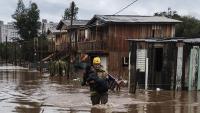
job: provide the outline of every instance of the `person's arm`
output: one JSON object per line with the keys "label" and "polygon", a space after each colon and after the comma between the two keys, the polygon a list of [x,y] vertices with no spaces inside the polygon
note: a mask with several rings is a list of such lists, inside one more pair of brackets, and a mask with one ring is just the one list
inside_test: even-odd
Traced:
{"label": "person's arm", "polygon": [[83,86],[87,85],[86,84],[86,82],[88,77],[86,73],[84,73],[83,76],[83,80],[81,84]]}
{"label": "person's arm", "polygon": [[90,75],[89,73],[89,76],[86,81],[86,84],[95,83],[96,80],[97,82],[97,75],[96,77],[95,73],[91,73]]}

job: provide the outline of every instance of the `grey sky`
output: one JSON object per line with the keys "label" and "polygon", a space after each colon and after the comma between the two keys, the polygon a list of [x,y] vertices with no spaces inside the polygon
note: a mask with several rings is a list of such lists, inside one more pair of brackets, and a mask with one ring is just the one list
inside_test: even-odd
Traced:
{"label": "grey sky", "polygon": [[[140,0],[134,4],[130,7],[125,10],[121,13],[119,14],[140,15],[153,15],[155,12],[167,10],[169,6],[172,10],[177,10],[179,14],[185,15],[189,15],[194,16],[200,19],[200,9],[199,4],[200,6],[200,0]],[[95,14],[104,14],[111,15],[117,12],[117,11],[133,1],[134,0],[74,0],[77,5],[79,8],[79,13],[78,15],[79,19],[89,19]],[[50,21],[58,22],[60,20],[63,15],[64,9],[69,6],[69,5],[72,0],[32,0],[32,2],[36,2],[37,3],[40,10],[40,18],[42,19],[44,18]],[[0,11],[0,20],[2,20],[6,22],[12,21],[11,15],[13,14],[16,8],[18,0],[0,0],[0,6],[1,4]],[[27,5],[29,4],[29,0],[24,0],[25,4]]]}

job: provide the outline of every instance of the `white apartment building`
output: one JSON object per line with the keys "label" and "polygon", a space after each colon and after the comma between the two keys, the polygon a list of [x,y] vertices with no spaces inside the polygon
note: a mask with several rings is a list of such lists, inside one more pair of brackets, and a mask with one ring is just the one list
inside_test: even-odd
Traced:
{"label": "white apartment building", "polygon": [[46,19],[42,19],[41,26],[39,32],[39,34],[41,34],[43,29],[46,34],[48,30],[51,29],[55,29],[55,26],[59,25],[57,24],[59,23],[50,22],[52,21],[48,22]]}
{"label": "white apartment building", "polygon": [[14,23],[12,22],[6,23],[8,24],[3,24],[2,20],[0,23],[1,23],[0,26],[0,39],[1,43],[6,42],[6,38],[7,36],[7,41],[10,42],[11,42],[15,39],[19,39],[20,37],[19,33],[18,35],[18,30],[14,27]]}
{"label": "white apartment building", "polygon": [[[20,34],[19,36],[18,31],[15,27],[13,22],[10,22],[6,24],[5,25],[3,21],[0,21],[0,43],[6,42],[6,35],[7,37],[7,41],[10,42],[11,42],[15,39],[20,39]],[[48,29],[51,29],[55,27],[55,25],[57,25],[56,23],[50,22],[48,23],[46,19],[43,19],[41,23],[41,26],[39,30],[39,35],[42,34],[42,29],[43,29],[45,33],[46,33]]]}

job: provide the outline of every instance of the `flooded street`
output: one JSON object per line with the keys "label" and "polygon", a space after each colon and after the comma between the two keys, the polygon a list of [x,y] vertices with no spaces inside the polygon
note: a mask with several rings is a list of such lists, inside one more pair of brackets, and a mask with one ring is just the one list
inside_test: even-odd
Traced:
{"label": "flooded street", "polygon": [[61,78],[55,78],[41,77],[38,72],[18,71],[12,71],[8,72],[4,71],[0,71],[0,113],[88,113],[92,112],[93,113],[136,113],[199,113],[200,109],[200,92],[192,92],[188,93],[187,91],[180,92],[166,91],[150,91],[146,92],[142,90],[137,90],[137,95],[129,95],[127,90],[125,87],[121,92],[117,93],[109,92],[109,101],[107,105],[103,106],[93,106],[91,105],[89,88],[85,87],[81,87],[79,81],[72,81],[74,82],[67,81],[65,77]]}

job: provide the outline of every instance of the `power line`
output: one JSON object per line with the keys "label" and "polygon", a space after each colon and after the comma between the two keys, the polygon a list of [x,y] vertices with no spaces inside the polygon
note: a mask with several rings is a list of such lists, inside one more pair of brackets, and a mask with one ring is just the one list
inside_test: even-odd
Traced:
{"label": "power line", "polygon": [[139,0],[136,0],[132,2],[125,7],[120,10],[114,14],[112,15],[115,15],[121,12],[132,5]]}

